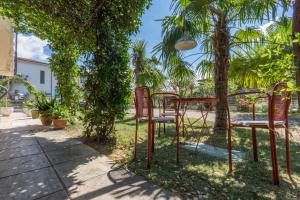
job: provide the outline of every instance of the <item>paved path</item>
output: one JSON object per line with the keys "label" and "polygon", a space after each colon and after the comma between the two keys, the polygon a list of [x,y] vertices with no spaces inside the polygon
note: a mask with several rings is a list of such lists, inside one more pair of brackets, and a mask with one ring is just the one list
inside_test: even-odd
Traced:
{"label": "paved path", "polygon": [[58,131],[40,126],[39,120],[34,120],[27,118],[21,113],[14,113],[11,117],[7,118],[0,117],[0,200],[38,199],[45,200],[57,200],[74,199],[79,200],[94,199],[103,199],[107,200],[116,199],[129,199],[133,200],[138,199],[178,199],[172,193],[151,184],[146,181],[141,177],[135,175],[114,164],[114,162],[93,149],[70,137],[62,131]]}

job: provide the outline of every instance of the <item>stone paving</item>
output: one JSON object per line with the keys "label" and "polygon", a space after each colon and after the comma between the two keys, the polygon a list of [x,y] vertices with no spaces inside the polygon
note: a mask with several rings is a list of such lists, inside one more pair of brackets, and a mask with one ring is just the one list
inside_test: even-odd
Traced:
{"label": "stone paving", "polygon": [[9,118],[0,117],[0,200],[29,200],[33,199],[48,200],[64,200],[69,199],[84,200],[91,199],[95,200],[126,199],[180,199],[175,195],[157,186],[151,184],[140,177],[128,171],[117,165],[111,160],[93,149],[72,138],[61,130],[56,130],[46,127],[41,126],[39,120],[35,120],[28,118],[22,113],[15,113]]}

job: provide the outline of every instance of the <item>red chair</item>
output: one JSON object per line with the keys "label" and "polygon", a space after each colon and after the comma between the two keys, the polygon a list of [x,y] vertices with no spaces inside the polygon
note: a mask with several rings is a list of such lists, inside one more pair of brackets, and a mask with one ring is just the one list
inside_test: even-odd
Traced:
{"label": "red chair", "polygon": [[[286,152],[287,173],[291,176],[290,153],[289,139],[288,124],[288,110],[290,105],[291,99],[291,93],[287,91],[287,83],[278,83],[274,88],[272,94],[266,94],[263,96],[260,95],[259,98],[268,98],[268,120],[264,121],[255,121],[255,103],[252,108],[253,114],[253,120],[249,121],[231,121],[228,103],[227,102],[228,118],[229,122],[228,137],[229,166],[229,171],[232,172],[232,154],[231,133],[232,135],[231,129],[235,127],[248,127],[252,128],[253,153],[255,161],[258,161],[257,149],[256,132],[256,128],[269,129],[270,143],[271,155],[273,180],[275,185],[279,185],[279,176],[277,158],[275,130],[275,128],[285,128]],[[262,92],[244,92],[242,93],[232,94],[228,96],[230,97],[240,95],[260,93]]]}
{"label": "red chair", "polygon": [[[176,127],[176,142],[177,140],[176,149],[177,149],[176,158],[177,164],[179,161],[179,123],[178,114],[177,114],[173,117],[154,117],[153,110],[153,97],[159,95],[174,95],[174,98],[178,98],[178,96],[174,94],[170,93],[155,93],[151,95],[148,87],[137,87],[135,90],[135,99],[136,117],[136,121],[135,144],[135,148],[134,159],[136,159],[137,145],[137,139],[138,133],[139,123],[144,122],[148,122],[148,139],[147,146],[148,146],[147,153],[147,168],[150,168],[152,158],[152,154],[154,151],[154,143],[155,127],[156,123],[174,123]],[[179,102],[176,108],[176,113],[178,113],[179,109]]]}
{"label": "red chair", "polygon": [[[163,117],[175,117],[177,115],[176,110],[177,106],[175,101],[174,103],[174,98],[180,98],[180,95],[179,95],[174,92],[172,95],[168,96],[168,95],[163,97],[162,102],[162,111],[161,113],[160,106],[159,104],[159,115]],[[164,133],[166,133],[166,125],[164,122],[163,127]],[[178,114],[180,118],[180,121],[184,120],[183,119],[180,112]],[[158,136],[160,136],[160,123],[159,125],[159,129]]]}

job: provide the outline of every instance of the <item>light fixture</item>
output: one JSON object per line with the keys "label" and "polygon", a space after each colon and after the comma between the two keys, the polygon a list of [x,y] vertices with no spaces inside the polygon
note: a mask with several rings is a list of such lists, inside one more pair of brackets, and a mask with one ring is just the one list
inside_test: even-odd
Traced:
{"label": "light fixture", "polygon": [[188,50],[190,50],[196,47],[197,46],[197,42],[191,37],[186,34],[185,33],[184,37],[178,40],[175,45],[175,49],[183,51]]}

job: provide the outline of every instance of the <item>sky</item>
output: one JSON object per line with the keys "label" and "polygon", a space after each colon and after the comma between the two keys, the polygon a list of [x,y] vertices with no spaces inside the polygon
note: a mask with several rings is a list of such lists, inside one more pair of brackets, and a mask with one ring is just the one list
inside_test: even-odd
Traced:
{"label": "sky", "polygon": [[[170,6],[171,0],[153,0],[152,6],[146,11],[142,18],[143,25],[141,26],[139,34],[132,36],[132,40],[139,39],[145,39],[147,42],[147,55],[151,55],[152,48],[161,41],[161,23],[155,20],[161,19],[165,16],[170,14],[169,8]],[[29,35],[19,34],[18,37],[18,56],[21,57],[47,62],[48,58],[51,56],[51,52],[47,46],[47,41],[39,39],[39,38],[33,35]]]}
{"label": "sky", "polygon": [[[162,39],[161,34],[161,21],[156,21],[163,18],[166,16],[171,14],[170,7],[172,0],[153,0],[152,5],[149,9],[145,11],[145,13],[142,18],[142,25],[140,28],[140,32],[132,37],[132,40],[143,39],[147,42],[147,53],[149,57],[152,55],[152,51],[153,47],[159,43]],[[51,56],[51,52],[48,46],[47,41],[39,39],[39,38],[31,34],[27,35],[19,34],[18,39],[18,56],[21,57],[47,62],[49,57]],[[191,54],[197,51],[197,49],[187,52]],[[266,25],[262,27],[268,27]],[[190,59],[186,61],[191,61]]]}

